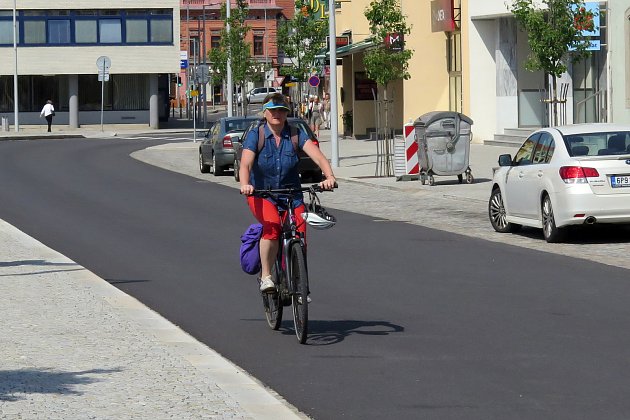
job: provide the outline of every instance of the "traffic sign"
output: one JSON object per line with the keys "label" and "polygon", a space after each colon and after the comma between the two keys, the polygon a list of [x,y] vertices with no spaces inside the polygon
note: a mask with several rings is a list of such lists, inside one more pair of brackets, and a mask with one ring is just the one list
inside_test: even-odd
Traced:
{"label": "traffic sign", "polygon": [[186,60],[180,59],[180,68],[183,69],[187,69],[188,67],[188,61],[189,60],[185,59]]}
{"label": "traffic sign", "polygon": [[284,81],[285,77],[283,76],[278,76],[280,77],[276,77],[275,80],[278,86],[281,86]]}
{"label": "traffic sign", "polygon": [[320,83],[320,80],[318,76],[316,75],[312,75],[308,80],[309,85],[312,87],[318,87]]}
{"label": "traffic sign", "polygon": [[109,57],[105,56],[101,56],[97,59],[96,64],[99,71],[108,72],[111,66],[111,60]]}
{"label": "traffic sign", "polygon": [[191,90],[190,92],[190,96],[194,97],[199,96],[199,91],[197,90]]}
{"label": "traffic sign", "polygon": [[98,81],[104,81],[106,82],[110,80],[110,74],[108,73],[104,73],[99,71],[98,76]]}

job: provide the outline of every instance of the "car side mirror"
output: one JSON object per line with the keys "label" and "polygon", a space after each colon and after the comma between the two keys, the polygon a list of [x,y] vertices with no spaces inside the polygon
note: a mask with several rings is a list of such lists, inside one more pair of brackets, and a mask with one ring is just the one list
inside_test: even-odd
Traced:
{"label": "car side mirror", "polygon": [[500,155],[498,160],[499,166],[512,166],[512,158],[510,154],[503,154],[501,155]]}

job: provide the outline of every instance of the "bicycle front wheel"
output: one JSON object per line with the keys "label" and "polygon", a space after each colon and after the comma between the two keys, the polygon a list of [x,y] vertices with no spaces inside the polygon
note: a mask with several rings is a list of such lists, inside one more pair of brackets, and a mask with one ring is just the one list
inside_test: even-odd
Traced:
{"label": "bicycle front wheel", "polygon": [[[278,330],[281,324],[283,311],[283,306],[281,301],[280,292],[278,291],[272,293],[263,293],[262,296],[266,320],[270,328],[274,330]],[[277,264],[275,264],[273,270],[272,275],[277,286],[279,283],[279,277]]]}
{"label": "bicycle front wheel", "polygon": [[308,276],[306,268],[305,257],[302,248],[299,243],[294,243],[291,247],[290,253],[291,257],[291,266],[290,279],[293,291],[292,300],[293,313],[295,330],[298,341],[302,344],[306,342],[308,331],[308,304],[307,300],[308,294]]}

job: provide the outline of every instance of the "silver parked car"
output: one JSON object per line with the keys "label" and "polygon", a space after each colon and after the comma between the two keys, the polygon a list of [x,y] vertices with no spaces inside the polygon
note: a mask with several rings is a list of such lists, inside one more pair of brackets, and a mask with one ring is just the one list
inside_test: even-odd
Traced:
{"label": "silver parked car", "polygon": [[233,168],[235,158],[234,147],[234,143],[239,141],[240,136],[243,132],[251,123],[260,118],[255,116],[250,116],[246,117],[224,117],[215,122],[207,131],[199,147],[199,168],[201,173],[207,173],[211,171],[216,176],[222,175],[225,169]]}
{"label": "silver parked car", "polygon": [[251,90],[247,95],[247,99],[248,103],[262,103],[266,96],[269,94],[277,93],[278,92],[275,88],[271,87],[258,87]]}
{"label": "silver parked car", "polygon": [[604,124],[585,124],[544,128],[536,131],[528,137],[513,158],[508,154],[499,156],[499,168],[495,170],[492,190],[488,207],[490,222],[497,232],[514,232],[524,225],[543,229],[544,238],[549,242],[558,242],[564,239],[567,227],[573,225],[603,223],[630,223],[630,125]]}

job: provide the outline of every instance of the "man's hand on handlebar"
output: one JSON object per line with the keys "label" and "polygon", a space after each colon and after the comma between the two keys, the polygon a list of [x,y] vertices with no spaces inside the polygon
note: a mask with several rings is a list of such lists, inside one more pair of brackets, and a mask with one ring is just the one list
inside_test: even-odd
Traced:
{"label": "man's hand on handlebar", "polygon": [[331,176],[326,177],[326,179],[320,182],[319,185],[322,190],[332,190],[337,187],[337,183],[335,178],[334,175],[329,175]]}
{"label": "man's hand on handlebar", "polygon": [[254,191],[254,189],[253,185],[249,184],[245,185],[241,185],[240,189],[240,193],[247,196],[252,195]]}

